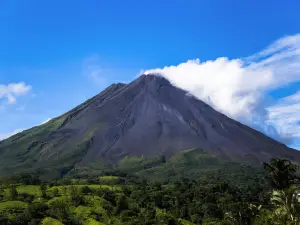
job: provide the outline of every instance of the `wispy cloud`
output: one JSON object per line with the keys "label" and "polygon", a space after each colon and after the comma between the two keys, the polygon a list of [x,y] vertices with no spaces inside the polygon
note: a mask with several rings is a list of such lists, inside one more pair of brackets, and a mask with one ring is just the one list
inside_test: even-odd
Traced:
{"label": "wispy cloud", "polygon": [[[294,82],[300,81],[300,34],[290,36],[286,36],[276,41],[263,50],[249,57],[237,59],[230,59],[223,57],[214,60],[202,62],[198,59],[192,60],[173,66],[148,70],[145,74],[154,73],[159,73],[171,81],[174,85],[186,90],[225,114],[233,118],[241,121],[253,127],[258,128],[276,139],[289,143],[296,138],[300,138],[300,132],[295,132],[293,135],[288,131],[292,126],[298,130],[299,124],[296,123],[300,118],[295,115],[298,109],[297,104],[293,104],[286,99],[279,100],[279,104],[284,106],[278,106],[270,107],[267,101],[268,95],[271,91],[279,89]],[[279,112],[283,112],[285,110],[291,110],[290,115],[294,118],[282,118],[279,124],[276,118]]]}
{"label": "wispy cloud", "polygon": [[280,99],[277,104],[274,105],[268,108],[269,116],[269,120],[268,122],[276,128],[278,132],[281,136],[291,137],[296,139],[300,138],[300,91],[298,91],[298,92],[290,96]]}
{"label": "wispy cloud", "polygon": [[19,82],[21,83],[13,83],[6,85],[0,84],[0,99],[2,98],[6,98],[9,104],[14,104],[16,101],[17,97],[25,95],[31,90],[31,86],[29,85],[27,85],[23,82]]}
{"label": "wispy cloud", "polygon": [[106,76],[107,76],[109,71],[108,69],[103,67],[100,57],[96,54],[97,55],[93,55],[85,59],[83,63],[83,74],[88,77],[99,86],[106,86],[108,82]]}

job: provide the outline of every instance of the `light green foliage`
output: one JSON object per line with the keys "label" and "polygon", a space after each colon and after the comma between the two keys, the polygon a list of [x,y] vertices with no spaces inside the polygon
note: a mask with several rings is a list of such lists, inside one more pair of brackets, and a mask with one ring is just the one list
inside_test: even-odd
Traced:
{"label": "light green foliage", "polygon": [[119,179],[119,177],[115,176],[102,176],[101,175],[100,180],[104,182],[109,181],[115,181]]}
{"label": "light green foliage", "polygon": [[91,218],[87,220],[87,222],[86,220],[84,224],[87,225],[104,225],[106,224],[97,221]]}
{"label": "light green foliage", "polygon": [[85,196],[86,201],[88,204],[88,206],[93,207],[97,207],[102,206],[103,202],[103,198],[98,196]]}
{"label": "light green foliage", "polygon": [[66,202],[70,204],[71,204],[71,199],[69,197],[65,196],[61,196],[59,197],[55,197],[49,200],[47,203],[50,207],[52,205],[56,202]]}
{"label": "light green foliage", "polygon": [[101,183],[106,184],[112,185],[117,184],[120,180],[120,178],[116,176],[101,176],[99,179]]}
{"label": "light green foliage", "polygon": [[13,217],[18,214],[23,213],[25,209],[26,209],[28,204],[20,201],[7,201],[5,202],[0,202],[0,215],[4,215],[10,217],[10,218]]}
{"label": "light green foliage", "polygon": [[[34,185],[10,184],[2,184],[4,195],[0,201],[0,224],[23,224],[60,225],[65,224],[86,225],[102,225],[106,224],[115,225],[148,225],[152,224],[163,225],[263,225],[276,225],[297,224],[299,219],[299,191],[295,186],[282,190],[274,190],[272,195],[263,174],[257,173],[256,168],[240,166],[238,171],[237,164],[230,164],[215,157],[198,150],[189,150],[175,155],[171,158],[149,168],[151,160],[139,159],[148,163],[141,162],[134,165],[134,174],[140,174],[141,178],[146,178],[145,174],[152,172],[155,174],[149,174],[150,182],[125,173],[125,177],[119,178],[116,174],[122,175],[122,171],[112,171],[112,175],[102,176],[96,175],[97,184],[90,184],[90,177],[82,180],[78,178],[70,180],[66,179],[54,182]],[[9,201],[9,194],[13,186],[18,191],[14,201]],[[103,184],[118,181],[123,178],[124,183],[116,185]],[[147,166],[137,172],[137,164]],[[45,195],[41,197],[41,190],[47,191]],[[162,179],[164,183],[156,181]],[[190,176],[195,179],[186,179]],[[25,192],[31,198],[26,197]],[[127,164],[127,169],[131,166]],[[173,177],[171,172],[175,173]]]}
{"label": "light green foliage", "polygon": [[87,220],[90,216],[92,212],[92,208],[84,206],[78,206],[74,211],[76,215],[77,215],[84,220]]}
{"label": "light green foliage", "polygon": [[85,185],[81,184],[83,185],[73,185],[55,186],[47,189],[47,193],[51,194],[50,193],[57,189],[59,195],[70,195],[72,187],[80,188],[78,189],[85,187],[83,186],[87,186],[91,189],[95,191],[98,190],[108,189],[109,190],[120,191],[121,189],[121,187],[119,186],[113,185],[115,186],[105,185],[101,185],[95,184],[89,185]]}
{"label": "light green foliage", "polygon": [[293,223],[295,224],[300,223],[300,189],[295,186],[292,186],[284,190],[273,190],[271,201],[272,203],[275,207],[274,213],[276,217],[286,223]]}
{"label": "light green foliage", "polygon": [[0,210],[1,212],[11,209],[23,209],[27,207],[27,203],[26,203],[19,201],[8,201],[4,202],[0,202]]}
{"label": "light green foliage", "polygon": [[155,166],[157,166],[163,163],[161,159],[161,157],[155,157],[151,158],[143,157],[126,157],[120,161],[118,167],[121,171],[128,172],[132,173],[140,171],[147,168],[151,168]]}
{"label": "light green foliage", "polygon": [[181,225],[195,225],[195,224],[183,219],[180,219],[178,220]]}
{"label": "light green foliage", "polygon": [[63,225],[63,223],[62,223],[58,220],[57,220],[53,218],[47,217],[43,219],[41,225]]}
{"label": "light green foliage", "polygon": [[41,191],[39,186],[37,185],[19,185],[21,186],[17,186],[17,191],[20,193],[25,193],[37,196],[41,196]]}
{"label": "light green foliage", "polygon": [[[39,186],[35,185],[22,185],[16,186],[15,184],[15,188],[18,194],[26,193],[27,194],[33,195],[37,197],[41,195],[41,194]],[[4,194],[5,198],[10,198],[11,192],[11,187],[8,187],[4,189]]]}
{"label": "light green foliage", "polygon": [[[253,222],[254,225],[267,225],[276,224],[275,216],[273,212],[274,211],[265,210],[267,209],[262,209],[259,214],[260,215],[257,215]],[[277,223],[278,225],[278,222]]]}

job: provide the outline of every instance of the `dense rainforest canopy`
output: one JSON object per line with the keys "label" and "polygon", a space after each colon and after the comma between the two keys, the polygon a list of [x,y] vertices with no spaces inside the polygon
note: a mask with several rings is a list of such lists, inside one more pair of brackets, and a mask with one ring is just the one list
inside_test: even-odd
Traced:
{"label": "dense rainforest canopy", "polygon": [[186,225],[201,224],[220,225],[231,224],[235,225],[300,224],[300,200],[299,179],[297,172],[298,166],[285,159],[273,159],[259,168],[238,164],[223,162],[202,152],[196,152],[190,151],[166,160],[163,156],[156,159],[125,159],[117,168],[102,170],[102,173],[86,169],[54,181],[42,179],[32,174],[24,174],[3,178],[1,182],[0,195],[0,224],[72,224],[76,225],[85,224],[123,224],[127,225],[160,224],[178,224]]}

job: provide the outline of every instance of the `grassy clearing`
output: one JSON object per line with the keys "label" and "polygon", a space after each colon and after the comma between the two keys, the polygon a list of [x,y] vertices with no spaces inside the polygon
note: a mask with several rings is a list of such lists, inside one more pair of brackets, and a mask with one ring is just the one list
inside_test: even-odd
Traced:
{"label": "grassy clearing", "polygon": [[47,192],[52,192],[56,190],[57,190],[58,194],[61,195],[70,194],[71,189],[74,187],[79,188],[79,189],[84,187],[86,186],[93,190],[102,189],[106,189],[114,191],[119,191],[121,190],[121,186],[116,186],[102,185],[94,184],[92,185],[74,185],[56,186],[52,187],[47,189]]}
{"label": "grassy clearing", "polygon": [[17,189],[18,193],[25,193],[37,196],[41,196],[41,194],[40,187],[36,185],[20,185],[22,186],[18,186]]}
{"label": "grassy clearing", "polygon": [[104,225],[106,224],[97,221],[91,218],[87,220],[85,224],[88,225]]}
{"label": "grassy clearing", "polygon": [[117,176],[101,176],[100,179],[101,181],[106,182],[118,181],[120,178]]}
{"label": "grassy clearing", "polygon": [[42,225],[63,225],[63,223],[62,223],[58,220],[54,219],[50,217],[46,217],[45,220],[44,218],[41,224]]}
{"label": "grassy clearing", "polygon": [[59,197],[55,197],[51,199],[46,203],[49,205],[51,205],[55,202],[66,202],[71,204],[71,202],[69,198],[65,196],[61,196]]}
{"label": "grassy clearing", "polygon": [[[19,194],[24,193],[35,196],[36,197],[40,197],[41,195],[40,187],[37,185],[19,185],[21,186],[16,186],[17,191]],[[5,188],[4,191],[4,196],[7,197],[9,196],[10,188]]]}
{"label": "grassy clearing", "polygon": [[27,207],[28,205],[27,203],[19,201],[8,201],[4,202],[1,202],[0,205],[0,213],[5,215],[6,214],[14,214],[23,212]]}

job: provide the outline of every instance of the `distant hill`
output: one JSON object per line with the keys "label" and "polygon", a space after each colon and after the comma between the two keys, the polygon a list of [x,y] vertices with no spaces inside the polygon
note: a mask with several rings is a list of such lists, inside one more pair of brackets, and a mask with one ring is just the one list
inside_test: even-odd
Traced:
{"label": "distant hill", "polygon": [[129,84],[113,84],[96,96],[61,116],[52,120],[45,124],[22,132],[0,143],[0,176],[18,172],[47,171],[64,175],[74,168],[81,167],[100,161],[110,164],[117,163],[127,157],[147,157],[164,156],[168,158],[178,152],[188,149],[200,148],[211,154],[216,155],[226,160],[258,163],[268,160],[272,157],[283,157],[300,162],[300,152],[290,148],[238,122],[233,120],[218,112],[208,105],[192,96],[186,92],[173,86],[164,78],[158,75],[143,75]]}

